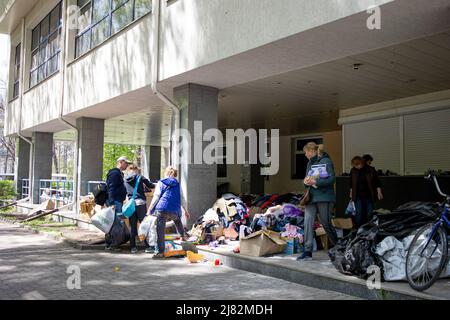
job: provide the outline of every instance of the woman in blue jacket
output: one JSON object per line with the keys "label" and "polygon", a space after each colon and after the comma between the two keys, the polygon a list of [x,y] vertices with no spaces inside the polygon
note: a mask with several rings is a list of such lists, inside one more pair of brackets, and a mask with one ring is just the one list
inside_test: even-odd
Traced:
{"label": "woman in blue jacket", "polygon": [[318,212],[320,221],[330,240],[333,245],[337,243],[337,235],[331,221],[331,216],[332,210],[336,201],[336,197],[334,189],[335,177],[334,166],[328,154],[323,151],[323,145],[318,145],[314,142],[310,142],[304,146],[305,155],[309,160],[306,172],[306,177],[304,181],[305,186],[309,189],[310,201],[305,207],[305,228],[304,233],[305,243],[304,245],[305,249],[303,253],[297,260],[312,260],[313,243],[315,230],[314,227],[317,214]]}
{"label": "woman in blue jacket", "polygon": [[165,229],[167,220],[169,219],[173,220],[178,231],[184,242],[187,239],[181,219],[182,214],[181,195],[180,184],[177,179],[177,170],[172,167],[168,167],[165,172],[165,178],[157,183],[154,195],[150,206],[147,215],[153,214],[154,213],[157,218],[157,235],[158,253],[153,256],[154,259],[160,259],[164,258],[165,246]]}

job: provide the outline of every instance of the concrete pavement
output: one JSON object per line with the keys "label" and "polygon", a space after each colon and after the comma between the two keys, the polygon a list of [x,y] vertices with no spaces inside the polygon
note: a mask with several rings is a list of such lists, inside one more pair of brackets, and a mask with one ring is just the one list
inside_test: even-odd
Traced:
{"label": "concrete pavement", "polygon": [[[17,226],[0,222],[0,299],[49,300],[59,299],[63,300],[78,299],[98,300],[107,299],[178,299],[195,300],[199,299],[236,300],[244,299],[255,300],[285,299],[290,300],[335,300],[340,299],[347,300],[356,298],[335,292],[311,288],[286,281],[223,266],[215,267],[209,264],[190,265],[183,260],[154,261],[146,254],[131,255],[125,252],[114,253],[91,251],[81,251],[63,246],[57,241],[39,234],[34,234]],[[69,278],[69,285],[77,284],[77,270],[80,270],[80,281],[81,289],[70,290],[66,284]]]}

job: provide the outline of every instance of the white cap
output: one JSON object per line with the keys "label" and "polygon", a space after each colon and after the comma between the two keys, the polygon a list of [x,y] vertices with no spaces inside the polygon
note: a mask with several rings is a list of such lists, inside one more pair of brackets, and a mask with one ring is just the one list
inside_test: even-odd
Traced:
{"label": "white cap", "polygon": [[131,164],[132,162],[128,160],[125,156],[120,157],[117,161],[118,162],[123,161],[127,163],[127,164]]}

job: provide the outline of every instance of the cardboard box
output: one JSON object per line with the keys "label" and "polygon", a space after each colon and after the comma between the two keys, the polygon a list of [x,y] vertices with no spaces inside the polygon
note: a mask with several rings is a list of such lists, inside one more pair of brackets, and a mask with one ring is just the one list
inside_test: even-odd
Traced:
{"label": "cardboard box", "polygon": [[284,252],[287,244],[280,238],[280,234],[275,232],[264,230],[262,230],[255,233],[253,233],[245,237],[240,240],[240,253],[244,255],[257,257]]}
{"label": "cardboard box", "polygon": [[338,238],[343,238],[348,232],[350,230],[353,228],[353,223],[351,218],[343,219],[344,218],[341,218],[337,219],[332,219],[332,223],[334,226],[335,227]]}
{"label": "cardboard box", "polygon": [[336,229],[340,229],[349,230],[353,228],[353,223],[351,218],[344,219],[342,218],[338,218],[336,219],[332,219],[332,223],[333,225]]}
{"label": "cardboard box", "polygon": [[322,249],[327,250],[329,245],[328,242],[328,236],[326,232],[323,227],[320,227],[315,230],[316,235],[318,238],[318,243]]}

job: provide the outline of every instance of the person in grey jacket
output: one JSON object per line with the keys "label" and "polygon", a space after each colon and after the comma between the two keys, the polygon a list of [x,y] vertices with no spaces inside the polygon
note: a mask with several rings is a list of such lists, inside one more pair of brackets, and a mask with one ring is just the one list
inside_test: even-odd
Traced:
{"label": "person in grey jacket", "polygon": [[312,260],[313,243],[315,231],[314,227],[317,214],[318,212],[320,221],[327,234],[330,239],[332,245],[336,244],[338,239],[336,232],[331,221],[331,213],[337,198],[334,191],[335,177],[334,166],[328,154],[323,151],[323,145],[318,145],[314,142],[310,142],[304,146],[305,155],[309,160],[306,172],[306,177],[304,181],[305,186],[309,189],[310,201],[305,207],[305,223],[304,236],[305,240],[304,247],[305,249],[302,255],[297,258],[297,261]]}

